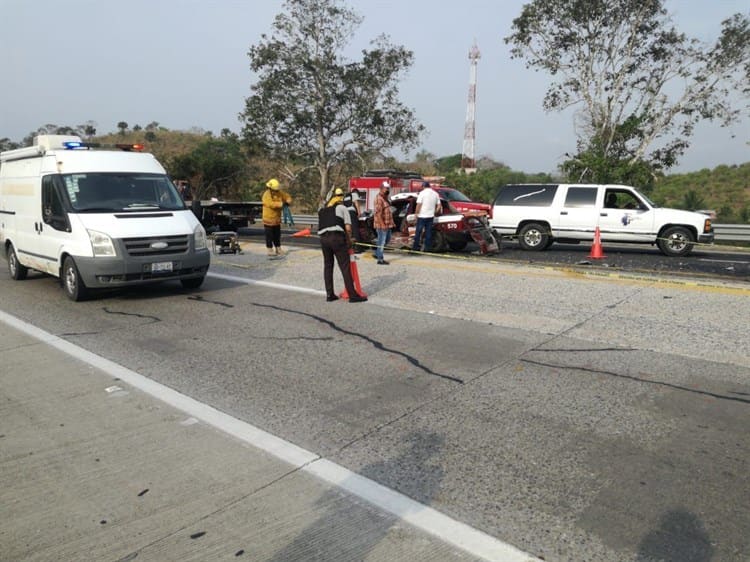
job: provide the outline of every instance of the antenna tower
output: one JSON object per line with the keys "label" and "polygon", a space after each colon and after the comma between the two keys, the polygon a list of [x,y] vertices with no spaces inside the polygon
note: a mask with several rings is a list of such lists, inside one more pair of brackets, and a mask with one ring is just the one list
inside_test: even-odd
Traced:
{"label": "antenna tower", "polygon": [[475,140],[476,96],[477,74],[477,64],[481,55],[475,40],[469,53],[470,67],[470,75],[466,119],[461,164],[461,168],[465,170],[469,173],[476,171],[475,150]]}

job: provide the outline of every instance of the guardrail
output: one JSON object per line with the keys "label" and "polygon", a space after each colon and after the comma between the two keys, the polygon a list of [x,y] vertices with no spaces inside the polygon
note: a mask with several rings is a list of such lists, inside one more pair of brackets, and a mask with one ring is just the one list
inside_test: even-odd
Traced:
{"label": "guardrail", "polygon": [[722,242],[750,242],[750,225],[730,224],[714,224],[713,226],[715,234],[715,241]]}
{"label": "guardrail", "polygon": [[[715,242],[750,242],[750,224],[714,224]],[[293,215],[294,222],[298,225],[313,226],[317,226],[317,215]]]}

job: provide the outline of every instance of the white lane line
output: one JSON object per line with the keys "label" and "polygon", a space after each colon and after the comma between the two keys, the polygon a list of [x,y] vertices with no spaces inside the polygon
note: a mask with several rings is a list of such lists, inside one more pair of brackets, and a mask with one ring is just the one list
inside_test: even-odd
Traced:
{"label": "white lane line", "polygon": [[746,264],[750,263],[750,262],[741,260],[728,260],[708,259],[700,258],[698,261],[706,262],[719,263],[744,264]]}
{"label": "white lane line", "polygon": [[[98,369],[140,390],[185,413],[274,456],[295,467],[343,489],[358,497],[428,533],[473,555],[494,562],[540,562],[539,560],[513,546],[424,505],[394,490],[390,489],[278,437],[220,411],[212,407],[49,333],[0,310],[0,321]],[[262,282],[253,283],[282,288],[301,289]],[[230,277],[213,274],[218,277]]]}
{"label": "white lane line", "polygon": [[320,296],[325,296],[325,291],[290,285],[264,281],[260,281],[242,277],[210,272],[206,276],[250,285],[254,285],[278,289]]}

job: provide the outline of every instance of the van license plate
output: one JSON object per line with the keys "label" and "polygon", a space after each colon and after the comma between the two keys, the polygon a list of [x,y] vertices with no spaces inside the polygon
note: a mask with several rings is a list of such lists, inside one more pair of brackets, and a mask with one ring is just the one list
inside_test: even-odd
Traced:
{"label": "van license plate", "polygon": [[152,273],[167,272],[171,272],[173,269],[173,265],[171,261],[167,262],[156,262],[152,264],[151,269]]}

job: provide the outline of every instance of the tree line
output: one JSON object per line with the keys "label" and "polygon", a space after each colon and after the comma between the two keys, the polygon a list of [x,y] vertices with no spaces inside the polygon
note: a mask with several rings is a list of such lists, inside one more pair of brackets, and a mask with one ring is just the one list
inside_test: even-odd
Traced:
{"label": "tree line", "polygon": [[[344,56],[344,51],[363,19],[342,0],[286,0],[269,33],[261,36],[248,52],[250,67],[258,77],[240,115],[242,129],[239,135],[225,129],[216,136],[209,132],[191,131],[191,135],[164,130],[156,121],[142,127],[121,121],[113,135],[145,141],[175,178],[189,179],[198,196],[254,198],[269,175],[281,178],[303,206],[316,207],[333,185],[345,185],[347,178],[370,168],[424,168],[423,173],[439,173],[477,199],[491,199],[492,186],[504,178],[529,179],[492,162],[473,176],[461,175],[454,157],[431,158],[420,152],[414,162],[398,163],[389,154],[396,149],[406,152],[418,147],[425,129],[411,109],[400,103],[398,85],[413,62],[413,52],[392,43],[386,34],[375,37],[356,61]],[[725,19],[714,43],[703,43],[678,31],[662,0],[532,0],[524,5],[504,41],[511,46],[511,56],[524,60],[529,68],[551,75],[543,106],[550,112],[576,107],[575,127],[578,145],[568,153],[555,178],[542,174],[534,177],[593,183],[621,183],[639,186],[658,200],[663,180],[689,146],[697,122],[714,119],[727,126],[748,113],[750,92],[750,14],[735,14]],[[682,194],[684,204],[708,203],[716,197],[705,182]],[[89,122],[77,127],[58,127],[58,131],[74,130],[91,139],[96,134],[95,124]],[[721,202],[723,210],[740,216],[746,199]],[[664,193],[665,201],[674,202],[674,182]]]}

